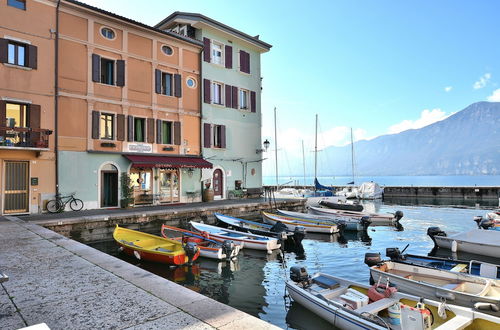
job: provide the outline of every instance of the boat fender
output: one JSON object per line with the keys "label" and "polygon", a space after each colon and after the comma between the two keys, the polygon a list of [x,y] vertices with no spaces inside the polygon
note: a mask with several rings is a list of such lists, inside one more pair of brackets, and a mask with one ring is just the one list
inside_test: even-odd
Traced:
{"label": "boat fender", "polygon": [[139,252],[135,250],[134,251],[133,253],[135,257],[139,260],[141,260],[141,257]]}
{"label": "boat fender", "polygon": [[446,311],[446,300],[442,299],[438,306],[438,314],[442,319],[446,319],[447,318]]}
{"label": "boat fender", "polygon": [[455,300],[455,296],[454,294],[450,292],[440,291],[435,291],[437,292],[435,294],[437,298],[448,300]]}
{"label": "boat fender", "polygon": [[496,312],[497,312],[500,310],[498,305],[493,304],[484,302],[477,302],[474,304],[474,308],[478,310],[490,310]]}
{"label": "boat fender", "polygon": [[458,247],[458,243],[454,240],[453,242],[452,240],[451,247],[451,251],[455,253],[456,252],[457,252]]}

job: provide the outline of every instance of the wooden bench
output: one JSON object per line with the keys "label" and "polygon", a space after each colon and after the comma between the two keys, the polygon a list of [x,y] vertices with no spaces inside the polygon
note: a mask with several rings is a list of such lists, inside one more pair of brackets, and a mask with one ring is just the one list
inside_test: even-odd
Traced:
{"label": "wooden bench", "polygon": [[263,192],[262,187],[258,187],[260,188],[247,188],[246,191],[246,197],[249,198],[256,198],[261,197],[261,196]]}

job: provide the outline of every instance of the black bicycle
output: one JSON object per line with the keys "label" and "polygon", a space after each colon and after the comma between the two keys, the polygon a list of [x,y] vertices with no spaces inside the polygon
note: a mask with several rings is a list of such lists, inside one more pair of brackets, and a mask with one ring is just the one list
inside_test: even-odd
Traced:
{"label": "black bicycle", "polygon": [[65,210],[67,204],[69,203],[70,208],[74,211],[78,211],[82,209],[84,205],[83,201],[74,197],[74,195],[77,193],[73,193],[67,196],[62,196],[59,194],[56,195],[56,199],[50,200],[47,204],[47,211],[51,213],[56,213]]}

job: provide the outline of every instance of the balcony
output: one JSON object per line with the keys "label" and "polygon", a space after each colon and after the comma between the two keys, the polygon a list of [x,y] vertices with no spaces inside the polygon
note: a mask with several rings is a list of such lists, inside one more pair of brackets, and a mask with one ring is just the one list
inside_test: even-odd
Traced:
{"label": "balcony", "polygon": [[44,150],[48,150],[49,146],[49,137],[52,133],[52,130],[35,128],[17,127],[4,127],[0,126],[0,149],[5,149],[38,150],[36,151]]}

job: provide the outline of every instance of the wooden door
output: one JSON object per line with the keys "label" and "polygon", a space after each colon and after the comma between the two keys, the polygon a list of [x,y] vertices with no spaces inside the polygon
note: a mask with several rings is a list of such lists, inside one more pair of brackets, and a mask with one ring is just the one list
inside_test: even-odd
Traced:
{"label": "wooden door", "polygon": [[223,174],[221,169],[216,169],[213,173],[213,182],[214,196],[218,196],[222,197],[223,195]]}
{"label": "wooden door", "polygon": [[25,161],[7,161],[4,163],[5,167],[5,184],[4,189],[5,193],[4,204],[4,213],[8,214],[11,213],[29,213],[29,162]]}

